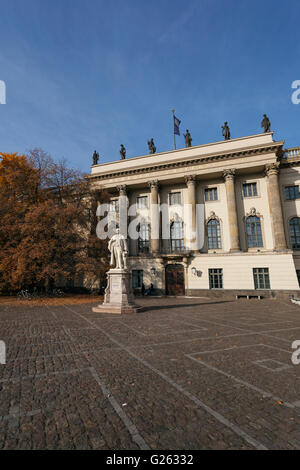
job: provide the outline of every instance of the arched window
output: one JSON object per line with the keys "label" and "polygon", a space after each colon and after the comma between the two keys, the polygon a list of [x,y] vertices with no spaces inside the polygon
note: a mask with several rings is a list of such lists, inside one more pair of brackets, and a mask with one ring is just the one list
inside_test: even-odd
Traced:
{"label": "arched window", "polygon": [[216,219],[210,219],[207,223],[208,243],[208,249],[216,249],[221,248],[221,241],[220,226],[220,222]]}
{"label": "arched window", "polygon": [[293,250],[294,249],[300,249],[300,219],[299,217],[295,217],[291,219],[290,220],[289,224],[290,230],[290,236]]}
{"label": "arched window", "polygon": [[176,221],[171,224],[170,228],[171,242],[171,250],[174,251],[178,251],[184,248],[183,223],[179,221]]}
{"label": "arched window", "polygon": [[257,216],[249,216],[246,220],[246,232],[247,236],[248,248],[258,247],[262,247],[263,245],[261,226],[260,218]]}
{"label": "arched window", "polygon": [[149,251],[149,227],[147,223],[141,223],[139,227],[138,249],[139,252],[148,253]]}

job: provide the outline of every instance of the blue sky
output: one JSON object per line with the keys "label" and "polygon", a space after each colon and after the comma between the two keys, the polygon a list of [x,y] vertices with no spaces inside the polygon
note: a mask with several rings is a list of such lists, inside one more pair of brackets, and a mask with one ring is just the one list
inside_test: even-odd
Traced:
{"label": "blue sky", "polygon": [[[221,126],[225,120],[229,122],[233,138],[261,132],[260,123],[264,112],[270,117],[276,140],[286,139],[286,147],[300,146],[300,106],[291,103],[291,83],[300,78],[299,0],[282,2],[250,0],[149,0],[0,0],[0,79],[7,83],[7,105],[0,105],[0,151],[25,153],[29,148],[40,147],[57,159],[64,157],[73,166],[89,173],[93,150],[98,149],[101,163],[119,159],[120,143],[125,145],[128,157],[148,154],[147,141],[153,136],[158,151],[168,151],[173,146],[172,107],[182,122],[180,131],[190,130],[195,145],[221,140]],[[177,148],[185,146],[182,134],[177,140]]]}

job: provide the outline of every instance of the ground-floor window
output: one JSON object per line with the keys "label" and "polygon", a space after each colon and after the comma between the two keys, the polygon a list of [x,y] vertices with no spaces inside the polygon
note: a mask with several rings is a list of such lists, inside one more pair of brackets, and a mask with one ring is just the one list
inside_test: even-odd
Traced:
{"label": "ground-floor window", "polygon": [[299,288],[300,286],[300,270],[296,270],[296,272],[298,280]]}
{"label": "ground-floor window", "polygon": [[143,283],[143,270],[132,270],[132,286],[134,289],[139,288],[141,288]]}
{"label": "ground-floor window", "polygon": [[216,268],[218,269],[209,269],[209,285],[210,289],[222,289],[223,287],[223,270],[220,268]]}
{"label": "ground-floor window", "polygon": [[270,289],[269,269],[267,268],[253,268],[254,285],[255,289]]}

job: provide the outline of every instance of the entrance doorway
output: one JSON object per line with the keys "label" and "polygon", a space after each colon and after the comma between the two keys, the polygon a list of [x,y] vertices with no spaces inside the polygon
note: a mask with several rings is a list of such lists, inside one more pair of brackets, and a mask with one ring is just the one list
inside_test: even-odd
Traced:
{"label": "entrance doorway", "polygon": [[169,295],[185,295],[184,269],[183,265],[177,264],[171,264],[166,266],[166,294]]}

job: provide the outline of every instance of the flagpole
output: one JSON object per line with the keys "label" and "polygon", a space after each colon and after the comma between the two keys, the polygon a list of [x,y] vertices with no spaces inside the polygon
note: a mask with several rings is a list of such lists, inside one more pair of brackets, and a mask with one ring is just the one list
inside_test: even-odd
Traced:
{"label": "flagpole", "polygon": [[174,129],[174,115],[175,111],[174,109],[172,110],[173,116],[173,127],[174,141],[174,148],[176,151],[176,141]]}

